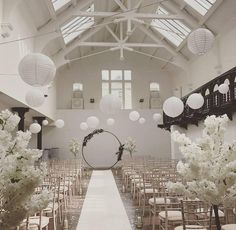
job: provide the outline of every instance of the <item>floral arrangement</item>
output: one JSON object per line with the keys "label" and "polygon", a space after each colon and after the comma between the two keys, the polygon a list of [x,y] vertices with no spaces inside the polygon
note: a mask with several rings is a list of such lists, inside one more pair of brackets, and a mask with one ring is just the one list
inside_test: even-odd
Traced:
{"label": "floral arrangement", "polygon": [[46,190],[38,195],[34,194],[35,190],[41,183],[46,170],[44,165],[36,167],[35,162],[41,157],[42,153],[40,150],[32,149],[28,149],[27,147],[31,137],[31,133],[29,131],[23,132],[19,130],[13,138],[12,133],[21,119],[18,116],[13,114],[10,111],[6,110],[0,113],[0,187],[0,230],[8,230],[19,225],[22,220],[31,214],[46,207],[49,200],[49,195]]}
{"label": "floral arrangement", "polygon": [[184,160],[179,162],[176,169],[183,179],[184,183],[179,182],[175,183],[169,182],[168,187],[169,190],[177,193],[182,194],[191,199],[197,198],[212,205],[215,215],[217,230],[221,230],[220,220],[218,214],[218,209],[219,205],[224,205],[224,207],[232,207],[236,205],[236,142],[229,144],[224,141],[224,135],[227,127],[228,117],[225,115],[218,117],[213,115],[206,118],[204,123],[205,127],[203,131],[202,137],[195,142],[192,142],[185,134],[181,134],[177,131],[173,132],[172,135],[173,140],[179,143],[181,153],[183,154]]}
{"label": "floral arrangement", "polygon": [[136,153],[136,141],[130,137],[127,137],[129,138],[125,141],[124,146],[124,150],[128,151],[129,152],[131,157],[132,157],[132,155],[135,151]]}
{"label": "floral arrangement", "polygon": [[69,143],[69,149],[72,154],[76,157],[79,153],[81,148],[81,144],[78,140],[74,139],[72,139]]}

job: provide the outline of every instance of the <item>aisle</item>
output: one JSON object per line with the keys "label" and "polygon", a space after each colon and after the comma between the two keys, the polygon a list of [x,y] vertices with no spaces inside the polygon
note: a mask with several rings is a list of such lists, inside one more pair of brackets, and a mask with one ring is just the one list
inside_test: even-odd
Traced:
{"label": "aisle", "polygon": [[113,176],[111,170],[107,170],[105,171],[93,171],[91,179],[89,183],[88,190],[85,198],[80,217],[76,230],[123,230],[131,230],[131,226],[129,221],[118,190]]}

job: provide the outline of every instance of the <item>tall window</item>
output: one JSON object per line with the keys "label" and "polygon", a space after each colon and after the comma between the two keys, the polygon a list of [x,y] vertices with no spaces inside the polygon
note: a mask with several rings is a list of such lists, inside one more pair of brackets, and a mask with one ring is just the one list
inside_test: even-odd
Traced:
{"label": "tall window", "polygon": [[132,107],[132,97],[131,76],[131,70],[102,70],[102,96],[104,96],[108,94],[111,94],[117,96],[122,102],[122,108],[125,109],[131,109]]}

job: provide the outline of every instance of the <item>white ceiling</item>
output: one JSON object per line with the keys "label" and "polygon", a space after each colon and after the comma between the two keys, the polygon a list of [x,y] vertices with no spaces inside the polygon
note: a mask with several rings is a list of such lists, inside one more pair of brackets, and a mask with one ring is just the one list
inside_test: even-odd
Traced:
{"label": "white ceiling", "polygon": [[[45,41],[42,51],[46,54],[55,58],[55,60],[62,60],[73,59],[80,58],[89,54],[111,48],[109,47],[96,47],[93,42],[114,43],[119,44],[115,39],[112,32],[120,39],[120,23],[114,22],[114,19],[105,17],[96,17],[95,22],[96,28],[91,28],[84,32],[77,38],[67,45],[65,44],[61,35],[53,36]],[[122,7],[118,6],[120,1],[127,8],[129,0],[73,0],[63,8],[56,13],[54,9],[51,0],[24,0],[24,3],[33,17],[34,24],[39,33],[59,30],[61,26],[73,18],[77,12],[86,11],[88,6],[94,3],[95,12],[113,12],[122,13]],[[169,11],[173,15],[182,17],[181,21],[192,29],[200,27],[204,27],[208,28],[216,35],[220,34],[224,26],[234,15],[236,11],[236,0],[216,0],[216,2],[206,15],[202,16],[193,9],[183,0],[160,0],[160,5]],[[157,47],[136,47],[132,49],[137,52],[141,52],[153,56],[148,58],[156,59],[162,66],[168,66],[165,61],[157,59],[171,60],[186,62],[192,58],[192,54],[188,50],[186,46],[186,38],[179,47],[176,47],[156,30],[150,27],[151,19],[142,19],[146,24],[141,24],[136,22],[132,22],[132,28],[137,27],[129,37],[126,42],[131,43],[160,45]],[[139,3],[141,3],[140,7],[135,13],[155,13],[158,7],[157,0],[131,0],[131,10]],[[96,27],[100,24],[109,20],[111,21],[108,25],[111,31],[104,26]],[[127,26],[127,21],[123,21],[123,29],[124,37],[126,36]],[[82,41],[87,43],[88,46],[81,47]],[[131,52],[124,50],[124,57],[126,52]]]}

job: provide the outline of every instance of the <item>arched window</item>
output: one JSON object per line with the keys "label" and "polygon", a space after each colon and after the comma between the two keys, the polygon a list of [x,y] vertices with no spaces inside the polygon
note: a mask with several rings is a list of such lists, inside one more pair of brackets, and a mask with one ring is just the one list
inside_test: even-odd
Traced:
{"label": "arched window", "polygon": [[151,82],[150,85],[150,91],[160,91],[160,87],[159,83],[155,82]]}
{"label": "arched window", "polygon": [[230,82],[228,78],[226,78],[224,82],[225,84],[230,85]]}
{"label": "arched window", "polygon": [[218,91],[218,85],[217,83],[214,87],[213,93],[214,92]]}
{"label": "arched window", "polygon": [[73,92],[82,91],[83,91],[83,84],[81,83],[73,83]]}
{"label": "arched window", "polygon": [[209,89],[208,88],[205,92],[205,96],[209,95],[210,93]]}

